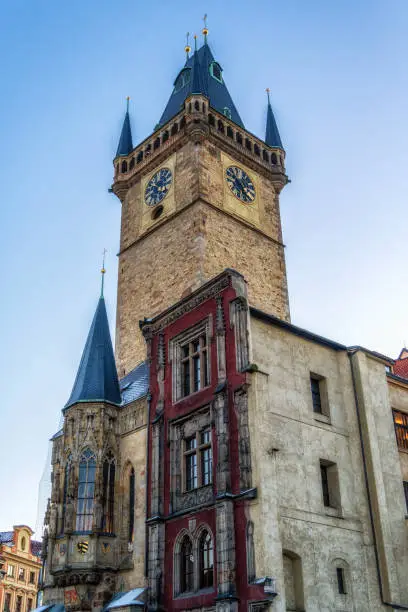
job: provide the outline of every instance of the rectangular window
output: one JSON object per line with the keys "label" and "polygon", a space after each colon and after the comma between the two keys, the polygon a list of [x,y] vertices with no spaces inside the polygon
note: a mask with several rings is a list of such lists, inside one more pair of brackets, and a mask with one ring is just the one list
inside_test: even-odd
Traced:
{"label": "rectangular window", "polygon": [[337,466],[335,463],[325,460],[320,460],[320,469],[322,492],[323,502],[325,507],[329,507],[339,509],[341,508],[338,472]]}
{"label": "rectangular window", "polygon": [[32,610],[33,606],[33,602],[32,598],[28,598],[27,600],[27,604],[26,608],[27,612],[30,612]]}
{"label": "rectangular window", "polygon": [[403,484],[404,492],[405,496],[406,510],[407,516],[408,514],[408,481],[404,481]]}
{"label": "rectangular window", "polygon": [[398,448],[404,450],[408,450],[408,414],[395,410],[393,410],[393,414],[394,424],[397,442]]}
{"label": "rectangular window", "polygon": [[208,368],[208,357],[207,336],[205,332],[182,346],[181,347],[181,369],[182,383],[181,387],[182,393],[182,397],[192,394],[204,388],[209,385]]}
{"label": "rectangular window", "polygon": [[25,579],[25,569],[20,567],[18,573],[18,580],[20,581],[24,581]]}
{"label": "rectangular window", "polygon": [[11,612],[11,593],[7,593],[5,594],[4,607],[4,612]]}
{"label": "rectangular window", "polygon": [[313,407],[313,411],[316,413],[322,414],[322,405],[320,389],[320,381],[316,378],[312,377],[310,378],[311,388],[312,399]]}
{"label": "rectangular window", "polygon": [[338,592],[340,594],[345,594],[347,593],[346,588],[344,570],[344,568],[338,567],[336,569],[337,576]]}
{"label": "rectangular window", "polygon": [[17,595],[16,600],[15,608],[15,612],[21,612],[22,608],[22,597],[21,595]]}
{"label": "rectangular window", "polygon": [[11,564],[8,564],[7,571],[7,576],[13,578],[15,575],[15,566]]}
{"label": "rectangular window", "polygon": [[30,576],[29,580],[30,584],[35,584],[35,573],[34,571],[30,571]]}
{"label": "rectangular window", "polygon": [[198,487],[208,485],[212,483],[212,456],[211,433],[211,429],[206,429],[189,438],[184,441],[184,455],[185,477],[185,490],[189,491]]}

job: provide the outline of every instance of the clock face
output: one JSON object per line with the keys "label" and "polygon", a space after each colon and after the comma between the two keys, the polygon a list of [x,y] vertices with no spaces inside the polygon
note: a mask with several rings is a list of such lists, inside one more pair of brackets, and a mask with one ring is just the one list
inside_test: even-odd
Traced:
{"label": "clock face", "polygon": [[172,181],[172,171],[168,168],[162,168],[152,176],[148,183],[145,190],[145,201],[148,206],[154,206],[163,200],[169,191]]}
{"label": "clock face", "polygon": [[255,199],[255,187],[252,181],[246,172],[237,166],[229,166],[226,170],[225,174],[227,183],[233,194],[242,202],[247,204],[252,203]]}

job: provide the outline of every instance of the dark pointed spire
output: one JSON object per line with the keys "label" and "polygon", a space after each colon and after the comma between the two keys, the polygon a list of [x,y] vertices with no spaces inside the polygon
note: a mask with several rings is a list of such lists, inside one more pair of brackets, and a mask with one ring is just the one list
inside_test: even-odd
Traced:
{"label": "dark pointed spire", "polygon": [[275,120],[270,101],[270,92],[269,88],[266,89],[268,101],[267,114],[267,120],[266,129],[265,142],[269,147],[275,147],[283,149],[282,141],[281,140],[277,125]]}
{"label": "dark pointed spire", "polygon": [[194,46],[195,44],[193,59],[192,73],[192,77],[191,94],[204,94],[204,91],[200,71],[201,73],[201,69],[198,57],[197,46],[197,36],[194,36]]}
{"label": "dark pointed spire", "polygon": [[104,299],[102,295],[99,300],[87,339],[71,395],[65,407],[66,408],[78,402],[102,401],[117,404],[121,404],[121,397],[114,355]]}
{"label": "dark pointed spire", "polygon": [[132,135],[131,130],[129,112],[129,102],[130,98],[127,96],[127,105],[126,112],[123,124],[118,146],[116,156],[127,156],[133,149]]}

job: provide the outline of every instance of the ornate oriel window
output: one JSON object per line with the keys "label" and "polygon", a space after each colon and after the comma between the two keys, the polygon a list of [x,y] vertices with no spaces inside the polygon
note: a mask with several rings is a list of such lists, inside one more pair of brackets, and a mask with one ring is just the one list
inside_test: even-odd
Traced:
{"label": "ornate oriel window", "polygon": [[193,591],[194,587],[194,563],[191,539],[186,535],[183,539],[181,544],[180,551],[180,593],[184,593]]}
{"label": "ornate oriel window", "polygon": [[185,490],[188,491],[195,489],[198,487],[208,485],[212,483],[212,454],[211,431],[210,427],[194,435],[184,439],[184,460],[185,482]]}
{"label": "ornate oriel window", "polygon": [[81,532],[87,532],[92,530],[94,503],[95,474],[96,470],[96,460],[95,455],[91,449],[87,448],[82,453],[79,465],[78,492],[77,501],[76,524],[76,531]]}
{"label": "ornate oriel window", "polygon": [[110,450],[106,456],[103,463],[103,506],[102,529],[105,533],[113,533],[114,507],[115,472],[115,460],[112,452]]}
{"label": "ornate oriel window", "polygon": [[129,474],[129,505],[128,528],[128,542],[129,544],[133,543],[134,537],[134,523],[135,501],[135,472],[133,467],[132,467]]}
{"label": "ornate oriel window", "polygon": [[211,536],[207,531],[203,531],[199,541],[199,588],[208,588],[213,586],[214,580],[214,564],[213,545]]}
{"label": "ornate oriel window", "polygon": [[67,501],[68,490],[70,474],[72,463],[72,457],[73,456],[69,455],[65,466],[64,475],[63,491],[62,508],[59,530],[58,530],[60,534],[64,532]]}

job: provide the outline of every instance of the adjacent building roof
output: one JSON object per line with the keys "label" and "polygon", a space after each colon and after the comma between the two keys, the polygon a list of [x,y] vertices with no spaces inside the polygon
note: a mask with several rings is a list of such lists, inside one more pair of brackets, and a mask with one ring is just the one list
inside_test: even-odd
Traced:
{"label": "adjacent building roof", "polygon": [[122,396],[122,404],[125,405],[140,398],[147,394],[149,387],[149,371],[148,362],[146,361],[141,363],[123,378],[120,382],[120,388]]}
{"label": "adjacent building roof", "polygon": [[33,540],[31,540],[31,549],[32,555],[39,557],[41,556],[42,546],[42,542]]}
{"label": "adjacent building roof", "polygon": [[103,612],[107,612],[108,610],[131,606],[140,607],[144,607],[146,604],[146,588],[136,588],[129,591],[121,593],[116,594],[107,605],[103,608]]}
{"label": "adjacent building roof", "polygon": [[109,328],[104,298],[101,296],[98,303],[85,346],[73,388],[69,399],[65,407],[66,408],[78,402],[91,401],[104,401],[116,404],[121,404],[121,397],[114,355]]}
{"label": "adjacent building roof", "polygon": [[[186,98],[193,93],[206,95],[209,98],[210,106],[221,113],[230,113],[230,117],[232,121],[244,128],[243,123],[226,86],[222,73],[222,68],[215,60],[208,43],[206,43],[188,59],[179,74],[174,84],[175,86],[159,122],[160,126],[164,124],[180,112]],[[188,76],[184,81],[185,84],[179,88],[178,83],[182,72],[188,72]],[[213,77],[213,63],[220,78],[220,79]]]}
{"label": "adjacent building roof", "polygon": [[408,350],[404,347],[401,351],[399,357],[395,361],[393,368],[393,373],[402,378],[408,378]]}
{"label": "adjacent building roof", "polygon": [[13,531],[3,531],[5,532],[0,532],[0,544],[4,544],[8,546],[13,545],[14,541],[13,539],[14,533]]}

